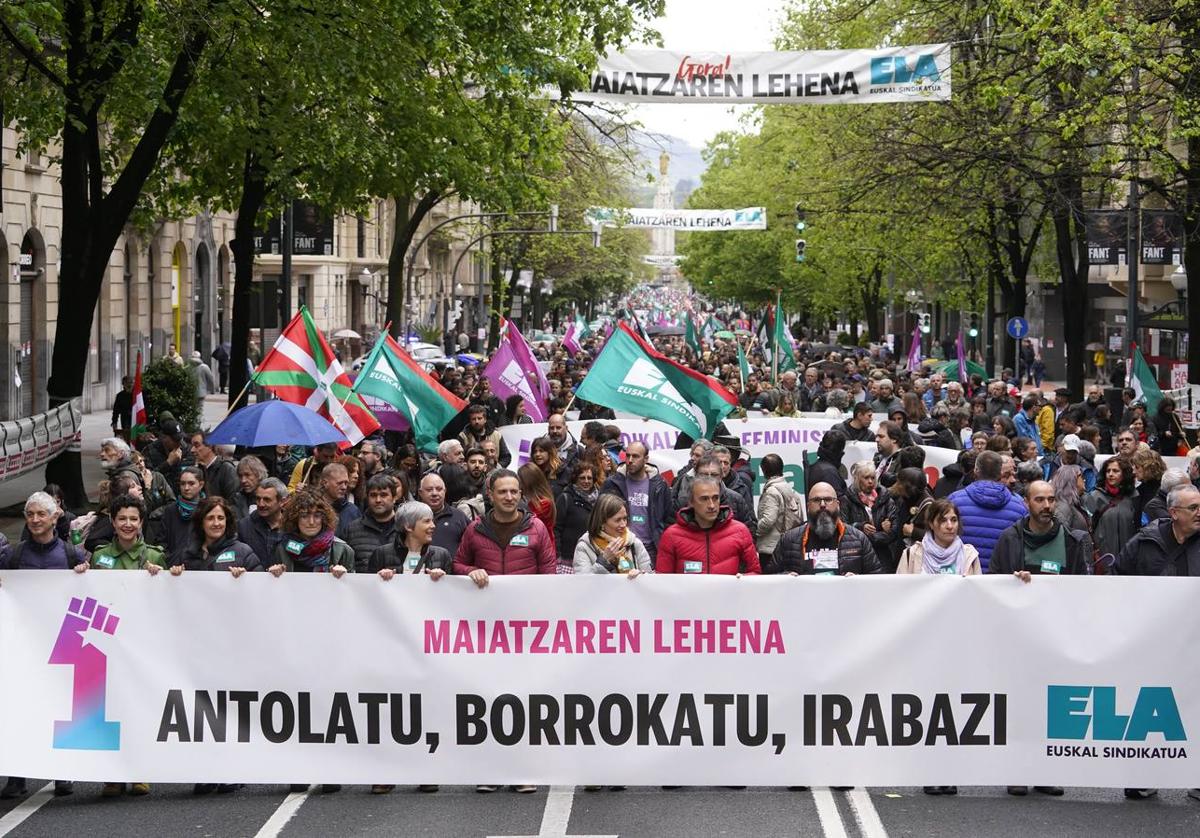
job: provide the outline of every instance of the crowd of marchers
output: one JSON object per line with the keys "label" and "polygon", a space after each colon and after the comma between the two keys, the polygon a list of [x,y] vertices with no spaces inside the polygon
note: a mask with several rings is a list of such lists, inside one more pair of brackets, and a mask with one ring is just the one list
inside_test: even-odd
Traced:
{"label": "crowd of marchers", "polygon": [[[885,349],[837,350],[799,342],[796,368],[776,376],[760,352],[748,352],[750,374],[742,382],[736,342],[715,340],[697,356],[675,337],[655,340],[658,350],[720,379],[739,399],[737,415],[791,417],[815,410],[834,417],[805,473],[806,494],[799,494],[780,455],[768,454],[751,471],[750,456],[721,425],[712,440],[680,437],[690,461],[668,480],[654,465],[655,452],[639,441],[625,445],[610,409],[571,398],[599,348],[594,338],[572,357],[558,345],[538,344],[535,352],[548,364],[551,392],[547,433],[532,443],[527,461],[515,468],[498,426],[530,421],[521,397],[501,401],[471,368],[439,371],[443,385],[470,403],[444,431],[436,453],[419,451],[409,436],[388,432],[343,452],[333,444],[302,450],[283,445],[249,451],[210,443],[205,429],[185,429],[167,413],[131,445],[121,433],[101,442],[100,457],[105,473],[94,508],[78,516],[66,510],[55,485],[30,495],[24,506],[25,526],[18,541],[0,541],[0,568],[74,571],[135,570],[179,576],[199,572],[272,573],[374,574],[384,582],[404,573],[466,576],[483,590],[493,574],[600,574],[634,579],[648,573],[854,577],[862,574],[1009,575],[1028,583],[1038,575],[1200,576],[1200,448],[1188,453],[1186,470],[1165,468],[1164,458],[1186,450],[1186,437],[1168,398],[1150,414],[1128,389],[1118,416],[1093,384],[1078,402],[1067,390],[1022,392],[1008,370],[995,381],[958,381],[901,369]],[[933,479],[925,463],[927,447],[954,449],[957,458]],[[873,442],[874,456],[845,467],[848,441]],[[108,783],[103,795],[146,794],[147,783]],[[11,777],[0,798],[25,795],[25,779]],[[585,422],[578,438],[567,429],[568,407]],[[232,792],[237,786],[200,783],[196,794]],[[1126,789],[1132,800],[1151,797],[1153,789]],[[928,794],[953,794],[955,786],[927,787]],[[60,779],[54,793],[71,794],[72,782]],[[129,427],[128,417],[114,417],[114,431]],[[1036,792],[1060,795],[1059,787],[1035,787]],[[1012,785],[1009,794],[1026,795],[1026,786]]]}

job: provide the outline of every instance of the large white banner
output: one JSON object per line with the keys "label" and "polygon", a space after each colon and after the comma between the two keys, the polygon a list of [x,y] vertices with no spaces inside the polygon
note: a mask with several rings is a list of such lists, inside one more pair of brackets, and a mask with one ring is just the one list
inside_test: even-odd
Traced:
{"label": "large white banner", "polygon": [[668,228],[682,230],[714,231],[767,230],[767,218],[765,207],[754,207],[738,209],[679,209],[590,207],[585,214],[585,221],[594,226],[641,228]]}
{"label": "large white banner", "polygon": [[[186,572],[181,578],[136,572],[0,572],[0,774],[98,781],[197,782],[880,785],[1036,785],[1200,787],[1190,736],[1200,731],[1200,685],[1190,664],[1200,643],[1200,579],[1037,578],[1028,586],[1010,577],[573,577],[497,577],[482,591],[464,578],[285,575]],[[1096,615],[1119,615],[1120,632],[1097,632]]]}
{"label": "large white banner", "polygon": [[[804,493],[804,462],[815,453],[823,435],[843,419],[823,416],[809,416],[801,418],[771,418],[725,419],[726,429],[740,440],[740,444],[750,455],[750,468],[756,479],[755,494],[760,493],[763,485],[759,464],[767,453],[777,453],[784,461],[784,472],[799,493]],[[621,429],[623,446],[635,441],[644,442],[650,451],[650,461],[666,476],[672,476],[689,461],[689,450],[674,448],[679,435],[679,430],[657,420],[619,419],[602,423],[614,424]],[[536,438],[547,435],[547,424],[506,425],[499,429],[513,457],[510,467],[514,469],[528,461],[531,444]],[[924,471],[931,486],[936,485],[944,467],[956,461],[960,451],[921,445],[926,455]],[[852,442],[847,444],[842,462],[847,470],[856,462],[873,459],[877,446],[872,442]],[[568,430],[578,439],[585,422],[568,422]]]}
{"label": "large white banner", "polygon": [[603,58],[590,78],[588,89],[574,94],[578,99],[624,102],[672,103],[722,103],[826,104],[943,101],[951,98],[951,47],[947,43],[873,49],[766,52],[681,52],[665,50],[630,50]]}

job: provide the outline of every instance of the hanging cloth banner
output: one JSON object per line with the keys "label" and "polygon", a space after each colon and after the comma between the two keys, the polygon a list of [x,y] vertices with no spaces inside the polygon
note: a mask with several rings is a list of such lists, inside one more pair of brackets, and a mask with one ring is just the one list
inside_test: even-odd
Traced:
{"label": "hanging cloth banner", "polygon": [[945,101],[951,99],[951,46],[945,43],[877,49],[726,53],[720,52],[687,53],[663,50],[632,50],[603,57],[590,78],[588,90],[575,93],[577,99],[656,103],[732,103],[825,104]]}
{"label": "hanging cloth banner", "polygon": [[589,207],[585,213],[586,222],[595,227],[664,228],[683,230],[723,231],[767,229],[767,217],[765,207],[754,207],[724,210],[635,208],[622,209],[602,207]]}

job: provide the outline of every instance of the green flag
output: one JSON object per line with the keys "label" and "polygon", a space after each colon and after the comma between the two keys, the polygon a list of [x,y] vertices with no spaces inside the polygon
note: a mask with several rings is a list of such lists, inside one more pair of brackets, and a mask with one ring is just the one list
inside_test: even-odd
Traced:
{"label": "green flag", "polygon": [[697,338],[693,320],[691,314],[686,314],[685,339],[685,344],[694,354],[698,358],[702,355],[702,350]]}
{"label": "green flag", "polygon": [[440,432],[467,404],[447,390],[416,364],[391,336],[385,333],[376,344],[363,366],[354,383],[354,392],[374,398],[393,407],[406,418],[413,430],[416,444],[421,451],[436,452]]}
{"label": "green flag", "polygon": [[577,392],[579,398],[604,406],[665,422],[697,439],[712,437],[718,423],[737,406],[737,398],[714,379],[665,357],[636,335],[624,322],[611,335]]}
{"label": "green flag", "polygon": [[781,305],[778,301],[775,310],[775,318],[773,340],[773,350],[778,353],[777,374],[796,369],[796,365],[791,338],[787,331],[785,319]]}
{"label": "green flag", "polygon": [[1143,356],[1139,348],[1135,344],[1130,387],[1135,391],[1137,397],[1143,401],[1146,407],[1146,413],[1148,417],[1156,416],[1163,394],[1152,371]]}
{"label": "green flag", "polygon": [[740,340],[739,339],[737,348],[742,390],[744,391],[747,385],[748,379],[751,373],[749,365]]}

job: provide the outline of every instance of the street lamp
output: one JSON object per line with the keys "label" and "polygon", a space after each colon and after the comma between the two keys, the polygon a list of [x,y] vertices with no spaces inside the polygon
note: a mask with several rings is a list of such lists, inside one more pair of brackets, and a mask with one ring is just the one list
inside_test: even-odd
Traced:
{"label": "street lamp", "polygon": [[1169,278],[1171,284],[1177,293],[1180,301],[1183,301],[1186,295],[1188,281],[1188,277],[1186,271],[1182,265],[1179,265]]}

